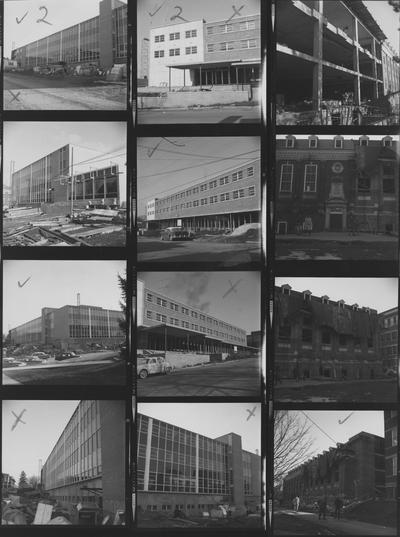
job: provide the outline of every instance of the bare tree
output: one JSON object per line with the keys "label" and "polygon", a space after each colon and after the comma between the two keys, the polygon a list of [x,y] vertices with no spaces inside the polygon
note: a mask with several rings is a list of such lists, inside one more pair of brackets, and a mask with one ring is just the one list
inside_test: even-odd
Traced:
{"label": "bare tree", "polygon": [[274,481],[275,485],[280,484],[285,475],[290,471],[299,466],[313,455],[312,447],[314,440],[309,433],[311,427],[308,423],[306,418],[297,411],[287,411],[281,410],[275,412],[274,419]]}

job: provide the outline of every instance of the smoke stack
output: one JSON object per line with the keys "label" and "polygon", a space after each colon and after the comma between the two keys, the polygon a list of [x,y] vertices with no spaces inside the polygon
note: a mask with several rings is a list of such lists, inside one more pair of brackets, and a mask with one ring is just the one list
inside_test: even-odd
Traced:
{"label": "smoke stack", "polygon": [[79,308],[80,304],[80,293],[77,293],[77,305]]}

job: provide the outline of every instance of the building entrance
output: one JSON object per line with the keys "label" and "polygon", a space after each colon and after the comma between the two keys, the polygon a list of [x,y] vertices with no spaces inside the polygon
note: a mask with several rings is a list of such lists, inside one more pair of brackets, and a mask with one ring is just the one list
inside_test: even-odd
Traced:
{"label": "building entrance", "polygon": [[333,231],[343,231],[343,214],[331,213],[330,216],[330,230]]}

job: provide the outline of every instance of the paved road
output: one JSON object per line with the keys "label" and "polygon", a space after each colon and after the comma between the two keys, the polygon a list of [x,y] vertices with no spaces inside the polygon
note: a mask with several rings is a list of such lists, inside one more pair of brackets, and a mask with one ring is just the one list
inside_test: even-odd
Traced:
{"label": "paved road", "polygon": [[256,397],[260,395],[260,371],[258,358],[250,358],[236,361],[199,366],[176,370],[171,375],[155,375],[142,379],[138,379],[137,386],[138,397],[163,396],[231,396]]}
{"label": "paved road", "polygon": [[230,124],[235,123],[249,123],[260,124],[260,106],[223,106],[219,107],[212,107],[192,109],[154,109],[138,110],[138,124],[165,124],[188,123],[226,123]]}
{"label": "paved road", "polygon": [[[341,519],[340,521],[328,516],[326,520],[319,520],[317,514],[305,512],[296,512],[289,510],[280,510],[275,513],[274,520],[274,535],[360,535],[365,536],[369,535],[380,536],[386,536],[396,535],[396,529],[394,528],[367,523],[354,520]],[[285,525],[288,527],[285,531]]]}
{"label": "paved road", "polygon": [[126,85],[104,83],[103,81],[70,77],[62,78],[39,77],[9,73],[4,75],[4,110],[121,110],[126,109]]}
{"label": "paved road", "polygon": [[166,263],[171,262],[175,263],[180,262],[214,263],[222,267],[231,267],[240,265],[253,264],[260,261],[260,243],[255,241],[228,243],[201,241],[177,241],[165,242],[158,239],[142,237],[138,237],[138,262],[159,262]]}
{"label": "paved road", "polygon": [[59,362],[50,360],[46,363],[35,365],[28,365],[24,367],[12,367],[3,369],[3,385],[13,384],[36,385],[124,385],[126,382],[126,371],[125,362],[119,358],[113,350],[105,352],[91,353]]}

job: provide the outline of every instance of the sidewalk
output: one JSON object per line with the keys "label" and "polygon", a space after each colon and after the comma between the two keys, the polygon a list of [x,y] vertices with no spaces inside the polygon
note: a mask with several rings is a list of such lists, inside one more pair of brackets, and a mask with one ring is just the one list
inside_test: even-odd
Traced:
{"label": "sidewalk", "polygon": [[300,234],[288,234],[282,235],[276,234],[275,237],[277,241],[293,241],[310,240],[328,241],[351,242],[397,242],[398,237],[394,235],[377,234],[360,232],[355,235],[351,235],[346,232],[333,232],[325,231],[323,232],[313,232],[309,235],[304,233]]}

